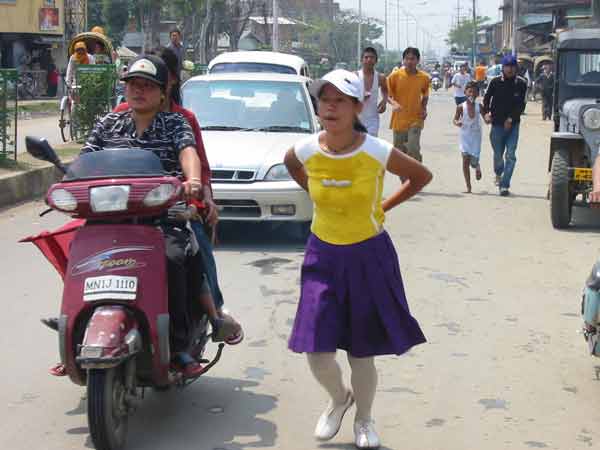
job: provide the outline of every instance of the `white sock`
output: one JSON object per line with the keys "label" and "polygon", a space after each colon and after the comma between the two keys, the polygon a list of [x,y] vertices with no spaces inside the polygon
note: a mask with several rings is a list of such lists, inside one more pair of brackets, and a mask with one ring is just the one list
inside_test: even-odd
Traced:
{"label": "white sock", "polygon": [[352,369],[351,383],[354,392],[354,396],[357,408],[355,420],[357,421],[361,420],[368,421],[372,420],[372,409],[378,381],[378,376],[374,362],[374,357],[356,358],[348,354],[348,360]]}
{"label": "white sock", "polygon": [[341,369],[336,360],[336,353],[332,352],[324,353],[307,353],[308,362],[311,370],[314,376],[321,385],[329,394],[334,404],[340,405],[346,401],[348,391],[343,382]]}

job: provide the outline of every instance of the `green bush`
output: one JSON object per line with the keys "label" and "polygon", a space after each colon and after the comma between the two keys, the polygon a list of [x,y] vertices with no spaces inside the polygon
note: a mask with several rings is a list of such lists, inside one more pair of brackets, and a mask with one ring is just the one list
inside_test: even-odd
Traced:
{"label": "green bush", "polygon": [[111,111],[115,93],[115,88],[117,77],[115,65],[83,65],[78,67],[76,77],[78,87],[78,96],[72,116],[74,133],[75,133],[74,139],[78,142],[82,142],[86,139],[98,120],[106,114]]}

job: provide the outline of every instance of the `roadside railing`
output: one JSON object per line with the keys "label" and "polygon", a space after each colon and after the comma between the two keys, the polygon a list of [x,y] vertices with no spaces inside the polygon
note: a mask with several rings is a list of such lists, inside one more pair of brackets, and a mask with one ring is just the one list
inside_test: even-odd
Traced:
{"label": "roadside railing", "polygon": [[0,69],[0,160],[11,159],[17,160],[17,130],[18,108],[17,89],[19,76],[17,70],[13,69]]}

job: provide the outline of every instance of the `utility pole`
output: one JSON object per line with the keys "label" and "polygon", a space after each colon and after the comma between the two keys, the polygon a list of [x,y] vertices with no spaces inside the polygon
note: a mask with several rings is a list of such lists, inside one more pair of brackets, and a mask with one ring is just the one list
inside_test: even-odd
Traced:
{"label": "utility pole", "polygon": [[278,4],[278,0],[273,0],[273,5],[272,7],[273,11],[272,16],[273,21],[272,42],[272,48],[275,52],[279,51],[279,17]]}
{"label": "utility pole", "polygon": [[404,11],[406,20],[406,47],[408,47],[410,46],[409,37],[409,19],[408,12],[406,11]]}
{"label": "utility pole", "polygon": [[401,53],[401,46],[400,27],[400,4],[399,0],[397,0],[397,44],[398,52]]}
{"label": "utility pole", "polygon": [[388,0],[385,0],[385,21],[384,19],[385,26],[384,24],[385,30],[385,47],[384,62],[384,66],[387,67],[388,47]]}
{"label": "utility pole", "polygon": [[518,14],[519,4],[518,0],[513,0],[512,11],[512,52],[515,57],[519,56],[518,55]]}
{"label": "utility pole", "polygon": [[472,67],[474,68],[476,67],[477,47],[477,32],[478,34],[477,25],[476,4],[476,0],[473,0],[472,9],[473,22],[472,45]]}
{"label": "utility pole", "polygon": [[357,57],[357,67],[360,68],[361,62],[362,40],[362,34],[361,36],[362,28],[362,0],[358,0],[358,34]]}

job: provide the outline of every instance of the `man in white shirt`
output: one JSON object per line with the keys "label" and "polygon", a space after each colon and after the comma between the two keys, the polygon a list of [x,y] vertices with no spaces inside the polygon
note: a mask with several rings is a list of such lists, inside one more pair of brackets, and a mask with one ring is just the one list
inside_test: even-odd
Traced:
{"label": "man in white shirt", "polygon": [[471,75],[467,71],[467,64],[460,65],[460,71],[454,75],[452,79],[451,84],[455,89],[454,94],[456,105],[459,105],[466,101],[466,98],[464,90],[466,86],[472,79]]}

